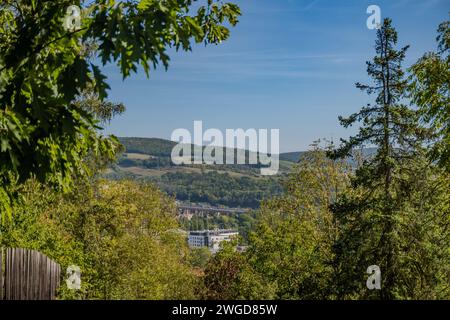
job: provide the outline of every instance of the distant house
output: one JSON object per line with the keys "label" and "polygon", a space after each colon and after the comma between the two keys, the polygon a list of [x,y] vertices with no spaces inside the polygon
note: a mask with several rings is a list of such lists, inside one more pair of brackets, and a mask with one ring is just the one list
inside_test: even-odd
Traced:
{"label": "distant house", "polygon": [[216,253],[220,248],[220,243],[224,241],[230,241],[234,238],[238,236],[239,234],[237,230],[221,230],[215,229],[217,230],[213,230],[191,231],[189,233],[188,240],[189,246],[194,247],[208,247],[212,253]]}

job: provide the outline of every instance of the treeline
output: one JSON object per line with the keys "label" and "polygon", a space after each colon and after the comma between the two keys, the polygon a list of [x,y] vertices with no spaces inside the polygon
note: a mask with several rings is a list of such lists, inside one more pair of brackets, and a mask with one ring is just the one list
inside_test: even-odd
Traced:
{"label": "treeline", "polygon": [[125,148],[126,152],[131,153],[138,153],[150,155],[158,157],[170,157],[173,148],[177,143],[169,140],[154,138],[148,138],[126,137],[120,137],[119,140]]}
{"label": "treeline", "polygon": [[[329,159],[326,154],[327,150],[317,147],[314,151],[308,152],[291,174],[286,186],[286,194],[266,201],[262,206],[256,225],[249,234],[246,252],[236,252],[233,244],[226,245],[221,252],[211,258],[205,267],[204,286],[204,298],[211,299],[422,299],[448,299],[450,294],[448,269],[450,265],[450,232],[448,224],[450,211],[449,175],[423,158],[417,162],[423,164],[411,171],[404,182],[410,185],[397,195],[396,206],[401,197],[406,196],[405,203],[398,207],[394,218],[396,223],[394,233],[388,236],[383,229],[382,221],[387,217],[379,201],[369,197],[375,190],[352,186],[355,182],[356,176],[345,162]],[[369,276],[367,268],[375,264],[381,268],[381,290],[369,290],[366,285]],[[392,265],[385,265],[389,255],[384,246],[393,242],[391,253],[397,261]],[[395,266],[394,284],[389,287],[389,270]],[[349,201],[364,202],[364,207],[357,206]],[[349,208],[345,213],[341,210],[344,204]]]}
{"label": "treeline", "polygon": [[166,168],[170,167],[175,166],[172,162],[170,157],[153,157],[146,159],[132,159],[128,158],[126,154],[125,154],[118,159],[118,165],[122,167],[140,167],[149,169],[162,168]]}
{"label": "treeline", "polygon": [[[144,167],[149,162],[163,164],[159,158],[145,160],[122,158],[119,162],[119,166],[113,166],[113,171],[103,175],[107,179],[119,180],[125,178],[129,178],[154,183],[164,191],[178,200],[199,203],[206,203],[212,206],[219,206],[249,208],[256,209],[262,200],[272,196],[282,194],[283,188],[281,181],[285,178],[286,174],[282,174],[272,177],[265,177],[257,176],[251,169],[246,166],[233,166],[233,169],[227,166],[223,171],[219,171],[221,166],[203,166],[199,165],[191,166],[177,166],[179,170],[172,172],[168,171],[159,176],[146,176],[135,174],[121,169],[136,166],[149,169],[154,167]],[[201,172],[193,172],[188,170],[190,167],[199,169]],[[154,168],[163,170],[165,168],[158,166]]]}
{"label": "treeline", "polygon": [[233,176],[228,173],[220,173],[216,171],[210,171],[202,173],[169,172],[154,180],[157,185],[163,190],[169,194],[175,196],[179,200],[184,201],[206,203],[215,206],[223,205],[228,207],[257,208],[262,200],[277,194],[281,194],[283,190],[282,186],[277,178],[254,178],[243,176],[239,177]]}
{"label": "treeline", "polygon": [[[142,138],[120,137],[119,140],[123,145],[126,153],[132,153],[145,154],[153,157],[147,160],[135,161],[135,165],[151,168],[156,167],[159,161],[166,166],[177,166],[171,161],[172,149],[177,143],[172,141],[155,138]],[[215,162],[214,166],[230,167],[234,167],[242,169],[248,169],[250,168],[259,169],[263,167],[268,167],[268,165],[264,165],[259,162],[259,153],[251,152],[248,150],[242,150],[223,147],[217,147],[217,150],[221,150],[223,155],[221,164]],[[202,154],[207,146],[198,146],[191,144],[187,146],[189,154],[185,155],[181,152],[179,156],[190,157],[192,163],[196,158],[196,152]],[[295,153],[280,154],[279,159],[289,162],[297,162],[302,152],[293,152]],[[119,164],[131,164],[133,159],[127,159],[126,154],[119,159]],[[228,152],[233,154],[233,163],[226,165]],[[250,164],[250,156],[256,159],[255,163]],[[216,149],[210,154],[214,158]],[[239,159],[240,164],[237,163]]]}
{"label": "treeline", "polygon": [[[124,153],[118,160],[117,165],[124,167],[140,167],[150,169],[177,168],[176,167],[180,168],[186,167],[201,168],[222,170],[236,172],[258,175],[260,171],[259,168],[265,167],[260,164],[215,164],[211,165],[201,164],[174,164],[170,157],[160,156],[151,156],[147,159],[135,159],[129,158],[127,153]],[[285,169],[287,166],[281,166],[281,170]]]}

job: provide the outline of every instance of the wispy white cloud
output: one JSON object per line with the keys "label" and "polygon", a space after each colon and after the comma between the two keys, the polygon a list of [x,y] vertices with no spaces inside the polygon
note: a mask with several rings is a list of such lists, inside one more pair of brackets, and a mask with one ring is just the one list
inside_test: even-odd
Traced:
{"label": "wispy white cloud", "polygon": [[300,1],[300,4],[297,10],[302,11],[307,11],[314,7],[319,1],[320,0],[288,0],[289,3],[293,3],[298,4]]}
{"label": "wispy white cloud", "polygon": [[180,80],[180,75],[190,81],[203,81],[202,79],[220,78],[223,81],[232,81],[246,79],[258,80],[259,79],[278,79],[282,80],[299,79],[346,79],[351,75],[342,71],[345,66],[355,61],[359,57],[342,54],[331,54],[321,53],[299,54],[284,52],[267,51],[263,52],[240,52],[218,53],[203,56],[202,59],[183,59],[174,61],[172,68],[179,71],[170,75]]}

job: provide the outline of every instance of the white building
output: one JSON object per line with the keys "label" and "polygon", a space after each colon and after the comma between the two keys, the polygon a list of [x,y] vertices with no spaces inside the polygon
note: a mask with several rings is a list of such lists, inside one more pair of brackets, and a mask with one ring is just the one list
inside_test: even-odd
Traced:
{"label": "white building", "polygon": [[201,231],[190,231],[188,239],[189,246],[194,247],[207,247],[212,251],[210,252],[216,253],[220,248],[220,243],[224,241],[230,241],[234,238],[238,236],[239,234],[237,230],[203,230]]}

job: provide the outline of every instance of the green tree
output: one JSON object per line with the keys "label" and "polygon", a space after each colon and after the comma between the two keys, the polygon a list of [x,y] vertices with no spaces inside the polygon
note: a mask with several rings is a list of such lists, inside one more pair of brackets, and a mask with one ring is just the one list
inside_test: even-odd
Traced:
{"label": "green tree", "polygon": [[422,120],[429,125],[434,131],[434,138],[431,150],[431,159],[439,162],[440,165],[450,171],[450,96],[449,92],[450,82],[450,21],[445,21],[439,25],[437,41],[438,41],[438,50],[435,52],[429,52],[422,56],[411,69],[411,94],[414,103],[419,106]]}
{"label": "green tree", "polygon": [[[31,177],[69,190],[73,183],[73,175],[78,174],[85,175],[89,173],[89,165],[83,161],[88,154],[114,155],[117,145],[114,140],[100,135],[97,130],[99,123],[90,112],[75,102],[77,97],[90,87],[100,100],[105,99],[109,88],[98,64],[116,63],[125,79],[140,66],[146,74],[160,63],[166,68],[169,64],[168,47],[188,51],[192,49],[192,41],[216,44],[228,38],[229,31],[225,24],[235,25],[240,12],[236,5],[209,0],[199,5],[193,0],[134,1],[130,0],[117,2],[113,0],[81,1],[6,0],[0,4],[0,204],[2,213],[11,214],[10,201],[12,196],[7,187],[14,179],[21,183]],[[77,5],[83,9],[79,27],[66,28],[67,10],[70,5]],[[95,44],[98,60],[90,61],[86,52],[88,44]]]}
{"label": "green tree", "polygon": [[254,233],[250,235],[250,244],[247,253],[255,270],[276,287],[276,299],[325,299],[330,297],[328,286],[329,281],[333,276],[334,269],[330,263],[332,259],[332,247],[337,235],[337,228],[331,212],[329,208],[336,200],[339,194],[346,190],[348,183],[348,177],[351,172],[350,168],[346,162],[341,160],[335,161],[326,158],[325,151],[315,144],[313,150],[305,153],[290,175],[284,195],[271,199],[264,203],[261,210],[261,221]]}
{"label": "green tree", "polygon": [[218,300],[255,299],[272,299],[275,297],[273,284],[267,283],[254,269],[247,259],[246,255],[238,252],[235,249],[237,242],[231,242],[225,243],[220,251],[210,259],[205,269],[205,273],[203,277],[203,284],[201,297],[205,299]]}
{"label": "green tree", "polygon": [[[369,105],[347,119],[339,118],[345,128],[361,120],[362,124],[357,135],[344,142],[342,146],[331,154],[334,158],[347,156],[351,150],[358,146],[377,146],[375,155],[366,158],[352,179],[352,189],[340,196],[337,202],[332,207],[339,229],[338,238],[334,246],[336,274],[333,283],[338,298],[380,298],[384,299],[407,298],[434,298],[440,296],[438,288],[442,288],[442,283],[448,263],[437,257],[447,257],[448,231],[445,225],[447,217],[438,215],[437,211],[443,209],[448,214],[448,198],[442,192],[442,173],[435,169],[424,157],[424,149],[422,145],[429,135],[428,131],[419,125],[417,113],[402,103],[407,97],[407,84],[401,64],[404,58],[407,47],[396,50],[397,33],[391,25],[391,21],[387,18],[377,33],[376,54],[372,62],[368,62],[367,72],[373,80],[373,85],[356,84],[358,88],[376,94],[375,105]],[[372,265],[378,265],[382,273],[382,287],[380,291],[369,291],[366,287],[366,269]],[[430,276],[419,285],[412,275],[426,274],[418,270],[437,269],[436,273]],[[437,256],[430,262],[429,257],[421,256],[419,260],[413,260],[431,249]],[[443,237],[439,245],[433,244],[434,237]],[[420,231],[430,227],[434,232],[415,232],[414,228]],[[429,194],[429,188],[436,190],[436,194]],[[420,197],[420,201],[415,201],[413,196]],[[411,248],[411,242],[417,246]]]}
{"label": "green tree", "polygon": [[[450,214],[449,176],[441,169],[430,163],[424,152],[423,153],[395,170],[395,179],[391,188],[393,195],[390,205],[394,208],[386,217],[385,207],[383,188],[370,189],[364,186],[355,186],[339,197],[338,201],[332,208],[339,227],[338,237],[333,247],[335,274],[331,283],[338,299],[447,299],[450,295],[450,275],[448,271],[450,267],[450,232],[448,223]],[[382,273],[381,290],[369,291],[366,287],[367,274],[366,269],[372,265],[378,265]],[[388,218],[393,220],[393,230],[388,234],[385,225]],[[387,247],[392,251],[393,259],[388,260]],[[388,276],[392,277],[394,282],[386,282]],[[395,265],[387,264],[393,260]]]}
{"label": "green tree", "polygon": [[129,181],[121,181],[113,182],[100,180],[91,187],[81,188],[77,193],[67,197],[69,201],[64,208],[59,207],[54,213],[63,229],[69,231],[78,242],[83,244],[83,252],[86,258],[84,279],[87,283],[83,297],[90,299],[172,299],[194,298],[193,290],[195,279],[190,270],[188,247],[184,235],[178,231],[179,226],[176,217],[175,202],[153,186]]}
{"label": "green tree", "polygon": [[199,248],[191,248],[190,253],[190,262],[192,266],[198,268],[203,269],[207,266],[208,261],[211,257],[211,253],[208,247],[203,247]]}
{"label": "green tree", "polygon": [[330,207],[336,200],[338,195],[346,190],[351,171],[348,164],[341,160],[334,161],[327,158],[326,152],[316,143],[313,150],[305,153],[290,175],[286,185],[286,193],[263,202],[256,226],[250,233],[247,249],[242,253],[229,250],[214,257],[206,270],[205,283],[208,294],[214,298],[229,298],[314,299],[330,298],[329,282],[334,276],[334,268],[330,263],[332,259],[332,248],[337,236],[337,230]]}

